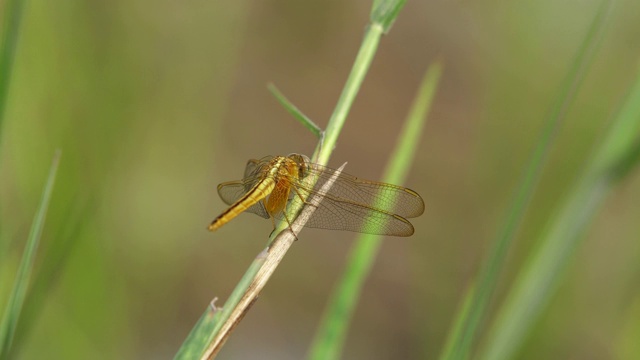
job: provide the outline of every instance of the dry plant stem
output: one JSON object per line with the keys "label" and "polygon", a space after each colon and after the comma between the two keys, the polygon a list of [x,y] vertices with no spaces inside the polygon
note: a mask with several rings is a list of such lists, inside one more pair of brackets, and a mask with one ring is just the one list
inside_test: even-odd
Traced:
{"label": "dry plant stem", "polygon": [[292,223],[290,228],[281,231],[271,244],[258,255],[257,259],[262,259],[263,263],[244,294],[231,313],[217,334],[212,340],[200,359],[213,359],[220,350],[234,329],[257,299],[260,293],[283,258],[293,243],[297,238],[297,236],[322,199],[322,194],[327,193],[347,163],[338,168],[334,173],[330,179],[320,189],[319,194],[316,194],[306,202],[312,205],[305,206],[296,220]]}

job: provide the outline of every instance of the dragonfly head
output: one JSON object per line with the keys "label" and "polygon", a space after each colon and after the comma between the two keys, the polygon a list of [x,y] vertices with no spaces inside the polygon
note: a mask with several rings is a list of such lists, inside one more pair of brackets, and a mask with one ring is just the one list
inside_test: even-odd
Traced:
{"label": "dragonfly head", "polygon": [[308,174],[308,170],[311,163],[309,158],[306,156],[301,154],[293,153],[287,156],[290,160],[294,161],[297,165],[299,177],[303,180]]}

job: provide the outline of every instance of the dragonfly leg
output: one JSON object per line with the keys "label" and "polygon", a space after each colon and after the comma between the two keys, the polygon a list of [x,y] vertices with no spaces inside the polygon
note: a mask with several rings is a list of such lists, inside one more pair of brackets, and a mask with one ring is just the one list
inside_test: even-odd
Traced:
{"label": "dragonfly leg", "polygon": [[[296,187],[292,187],[297,196],[302,203],[306,205],[317,207],[316,205],[310,202],[306,201],[302,195],[300,193]],[[310,195],[309,193],[308,195]]]}
{"label": "dragonfly leg", "polygon": [[287,222],[289,231],[294,235],[296,241],[299,239],[295,233],[292,228],[292,224],[287,215],[286,211],[284,211],[283,214],[285,221]]}
{"label": "dragonfly leg", "polygon": [[[268,237],[270,238],[276,230],[275,217],[267,210],[266,211],[268,214],[272,223],[273,229],[270,233]],[[262,202],[263,206],[265,209],[268,209],[267,204],[267,199],[263,197]]]}
{"label": "dragonfly leg", "polygon": [[[293,230],[291,226],[291,223],[285,212],[283,212],[284,218],[288,225],[288,228],[294,236],[296,241],[298,240],[297,236]],[[271,222],[272,220],[273,229],[269,236],[270,237],[276,230],[275,218],[274,216],[270,216]]]}

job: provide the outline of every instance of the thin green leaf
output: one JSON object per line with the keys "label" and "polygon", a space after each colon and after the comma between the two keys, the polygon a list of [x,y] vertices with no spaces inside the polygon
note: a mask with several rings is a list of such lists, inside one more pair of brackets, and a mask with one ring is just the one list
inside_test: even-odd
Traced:
{"label": "thin green leaf", "polygon": [[18,38],[19,30],[22,17],[22,12],[24,1],[20,0],[8,0],[4,6],[4,17],[3,22],[5,25],[2,34],[2,42],[0,46],[0,136],[2,133],[4,115],[7,102],[9,86]]}
{"label": "thin green leaf", "polygon": [[640,359],[640,343],[638,340],[638,334],[640,334],[640,294],[637,294],[626,309],[620,309],[624,311],[620,318],[625,319],[615,342],[616,343],[611,345],[613,352],[612,357],[618,359]]}
{"label": "thin green leaf", "polygon": [[305,115],[283,95],[273,84],[269,84],[268,89],[285,108],[289,113],[293,115],[295,119],[301,123],[313,133],[317,138],[322,139],[322,129],[318,126],[309,118]]}
{"label": "thin green leaf", "polygon": [[541,171],[558,128],[581,83],[588,68],[591,63],[603,29],[608,8],[608,2],[603,2],[589,29],[566,78],[560,95],[552,111],[529,162],[522,180],[509,208],[506,222],[498,237],[494,241],[489,254],[478,276],[476,291],[467,293],[466,297],[472,297],[471,308],[467,313],[457,315],[463,316],[464,320],[457,319],[454,323],[463,322],[464,326],[453,328],[449,336],[455,340],[447,340],[455,345],[446,348],[447,352],[442,353],[441,358],[462,360],[467,358],[473,346],[478,330],[484,318],[490,300],[495,290],[500,272],[504,265],[507,252],[513,241],[515,233],[519,226],[529,205],[536,186],[539,181]]}
{"label": "thin green leaf", "polygon": [[370,16],[371,24],[381,26],[385,35],[389,31],[406,2],[406,0],[375,0],[373,4],[372,9]]}
{"label": "thin green leaf", "polygon": [[[619,120],[614,123],[612,131],[612,137],[608,139],[609,143],[604,146],[602,153],[594,160],[605,171],[611,171],[616,178],[624,177],[631,169],[637,165],[640,155],[640,138],[638,134],[640,131],[636,118],[640,112],[640,81],[637,81],[629,92],[627,101],[621,109],[618,116]],[[605,166],[610,166],[613,164],[612,169],[606,169]]]}
{"label": "thin green leaf", "polygon": [[[315,360],[339,358],[345,342],[348,326],[365,281],[379,250],[382,237],[377,235],[361,234],[350,253],[345,272],[339,281],[335,291],[330,300],[324,317],[317,332],[308,358]],[[432,64],[424,77],[419,91],[415,99],[388,166],[383,177],[383,181],[396,184],[403,183],[411,166],[424,125],[442,72],[442,66],[440,62]]]}
{"label": "thin green leaf", "polygon": [[[473,287],[468,289],[467,294],[463,299],[462,303],[458,310],[451,332],[453,334],[457,334],[462,332],[462,328],[465,324],[466,319],[469,317],[469,312],[471,308],[471,302],[474,297],[474,293],[475,289]],[[453,353],[457,338],[449,335],[442,352],[444,354],[449,354]]]}
{"label": "thin green leaf", "polygon": [[335,149],[338,137],[357,94],[370,66],[378,46],[382,33],[380,27],[368,27],[366,33],[355,61],[335,108],[329,121],[325,132],[325,136],[319,149],[312,158],[313,162],[326,165],[332,152]]}
{"label": "thin green leaf", "polygon": [[215,325],[220,323],[218,314],[222,312],[216,311],[210,305],[192,329],[174,358],[175,359],[199,359],[213,337]]}
{"label": "thin green leaf", "polygon": [[265,261],[265,256],[258,255],[254,260],[245,273],[225,303],[223,308],[214,310],[211,305],[207,308],[186,339],[176,355],[174,359],[191,359],[200,358],[211,342],[216,337],[247,290],[258,272],[262,267]]}
{"label": "thin green leaf", "polygon": [[623,178],[632,170],[637,166],[640,161],[640,138],[638,138],[633,145],[629,150],[624,157],[620,158],[619,162],[613,165],[612,172],[614,178],[619,179]]}
{"label": "thin green leaf", "polygon": [[16,280],[6,307],[0,328],[0,359],[4,359],[8,358],[9,353],[14,335],[25,299],[30,279],[33,269],[33,264],[41,236],[55,180],[60,158],[60,152],[58,149],[54,156],[48,179],[43,192],[39,207],[37,211],[29,233],[25,250],[16,276]]}
{"label": "thin green leaf", "polygon": [[24,344],[27,340],[40,315],[49,299],[47,295],[57,284],[60,280],[60,272],[67,263],[68,257],[81,238],[81,231],[90,224],[85,220],[95,215],[95,201],[79,201],[75,197],[68,202],[70,206],[61,212],[66,215],[58,223],[63,225],[58,232],[48,235],[57,240],[47,248],[40,247],[41,254],[46,254],[38,266],[38,270],[33,275],[26,300],[23,305],[20,317],[20,325],[13,338],[11,354],[20,358],[19,350],[24,349]]}
{"label": "thin green leaf", "polygon": [[[637,74],[635,84],[624,105],[595,153],[588,167],[578,179],[567,199],[549,225],[538,240],[539,248],[531,254],[522,270],[516,278],[513,287],[500,310],[490,331],[481,359],[506,359],[513,358],[556,288],[561,275],[580,243],[583,233],[607,194],[620,178],[619,164],[635,157],[633,164],[637,164],[637,157],[629,155],[637,151],[637,144],[640,139],[640,74]],[[629,166],[624,173],[628,173]]]}

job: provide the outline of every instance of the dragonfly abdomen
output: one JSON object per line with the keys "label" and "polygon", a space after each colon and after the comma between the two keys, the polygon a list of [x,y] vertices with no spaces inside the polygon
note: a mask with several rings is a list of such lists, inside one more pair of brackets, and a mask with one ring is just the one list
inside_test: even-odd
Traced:
{"label": "dragonfly abdomen", "polygon": [[262,200],[274,190],[276,183],[272,177],[267,177],[258,183],[240,199],[233,204],[224,212],[215,219],[213,221],[209,226],[209,231],[214,231],[216,230],[243,212],[250,207]]}

